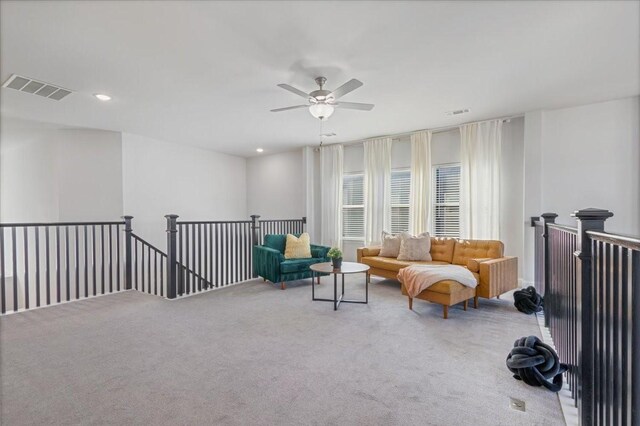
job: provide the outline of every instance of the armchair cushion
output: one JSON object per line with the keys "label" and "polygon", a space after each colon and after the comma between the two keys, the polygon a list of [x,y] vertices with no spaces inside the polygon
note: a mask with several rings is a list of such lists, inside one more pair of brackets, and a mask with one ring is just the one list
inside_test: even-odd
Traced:
{"label": "armchair cushion", "polygon": [[325,260],[322,258],[311,258],[309,259],[291,259],[283,261],[280,265],[280,270],[282,274],[287,274],[308,271],[310,266],[313,264],[322,262]]}

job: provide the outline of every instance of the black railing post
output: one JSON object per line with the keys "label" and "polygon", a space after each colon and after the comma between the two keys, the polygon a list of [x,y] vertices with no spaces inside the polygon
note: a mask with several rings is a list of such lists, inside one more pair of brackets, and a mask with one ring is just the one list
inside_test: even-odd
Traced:
{"label": "black railing post", "polygon": [[[128,290],[132,289],[132,222],[133,216],[123,216],[125,223],[124,231],[125,233],[125,265],[124,288]],[[85,228],[85,234],[86,232],[86,226]]]}
{"label": "black railing post", "polygon": [[[543,252],[544,272],[542,281],[543,283],[543,289],[542,294],[545,298],[550,291],[551,270],[550,255],[550,242],[548,237],[549,233],[548,224],[554,223],[558,215],[554,213],[543,213],[541,217],[543,228],[542,239],[543,237]],[[550,315],[545,311],[545,326],[549,328]]]}
{"label": "black railing post", "polygon": [[166,268],[167,276],[167,299],[176,299],[177,291],[177,219],[179,216],[174,214],[170,214],[165,216],[167,220],[167,264]]}
{"label": "black railing post", "polygon": [[260,243],[259,239],[260,233],[260,223],[258,219],[260,218],[260,215],[251,215],[251,219],[252,223],[251,225],[252,233],[252,245],[259,245]]}
{"label": "black railing post", "polygon": [[586,231],[604,231],[604,222],[614,214],[607,210],[590,208],[577,211],[571,215],[577,219],[577,249],[574,254],[577,259],[576,270],[576,290],[578,302],[577,307],[577,335],[579,340],[578,355],[578,406],[581,425],[594,425],[594,364],[593,351],[594,315],[592,291],[592,250],[591,241]]}
{"label": "black railing post", "polygon": [[251,231],[252,239],[251,260],[250,265],[251,263],[252,278],[256,278],[257,275],[254,270],[253,265],[253,246],[260,245],[260,223],[259,221],[260,215],[251,215]]}

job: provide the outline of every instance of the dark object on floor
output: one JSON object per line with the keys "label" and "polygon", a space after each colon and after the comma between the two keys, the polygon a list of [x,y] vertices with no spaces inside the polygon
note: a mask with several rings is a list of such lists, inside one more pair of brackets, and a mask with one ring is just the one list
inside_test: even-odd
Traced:
{"label": "dark object on floor", "polygon": [[557,353],[549,346],[544,343],[536,336],[529,336],[523,337],[515,341],[514,347],[509,354],[506,361],[507,366],[517,380],[521,380],[531,386],[543,386],[549,390],[557,393],[562,387],[562,375],[569,367],[565,364],[560,362]]}
{"label": "dark object on floor", "polygon": [[514,292],[513,296],[514,298],[514,304],[518,311],[522,312],[526,314],[530,314],[534,313],[541,312],[543,308],[543,299],[536,291],[534,287],[530,286],[528,287]]}

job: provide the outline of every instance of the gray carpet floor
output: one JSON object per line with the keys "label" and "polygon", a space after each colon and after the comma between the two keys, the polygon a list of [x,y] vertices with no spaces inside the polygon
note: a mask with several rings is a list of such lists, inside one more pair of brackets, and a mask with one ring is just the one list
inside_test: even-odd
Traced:
{"label": "gray carpet floor", "polygon": [[[292,282],[286,291],[259,280],[171,302],[132,291],[6,316],[0,319],[1,425],[70,425],[74,424],[151,425],[514,425],[563,425],[558,396],[541,388],[532,388],[512,378],[504,361],[516,337],[539,333],[535,317],[518,313],[509,300],[481,300],[480,309],[464,312],[461,306],[451,308],[449,320],[442,320],[440,306],[416,300],[411,312],[396,283],[373,279],[369,305],[344,304],[334,313],[331,303],[311,302],[310,281]],[[347,279],[347,297],[363,297],[362,276]],[[510,396],[526,401],[526,412],[515,411],[508,406]],[[333,289],[328,278],[324,278],[319,296],[329,296]]]}

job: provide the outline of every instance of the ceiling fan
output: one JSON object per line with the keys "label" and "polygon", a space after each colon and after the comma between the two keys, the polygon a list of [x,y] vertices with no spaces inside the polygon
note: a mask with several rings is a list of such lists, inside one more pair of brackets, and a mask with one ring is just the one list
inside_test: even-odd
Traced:
{"label": "ceiling fan", "polygon": [[324,89],[324,85],[326,82],[326,77],[318,77],[314,79],[320,89],[312,91],[308,94],[287,84],[278,84],[278,86],[286,90],[304,98],[307,100],[307,104],[275,109],[270,112],[277,112],[302,108],[308,108],[312,116],[325,122],[333,113],[335,108],[340,108],[370,111],[374,106],[374,104],[347,102],[338,101],[339,98],[362,86],[364,84],[356,79],[352,79],[336,89],[332,91]]}

